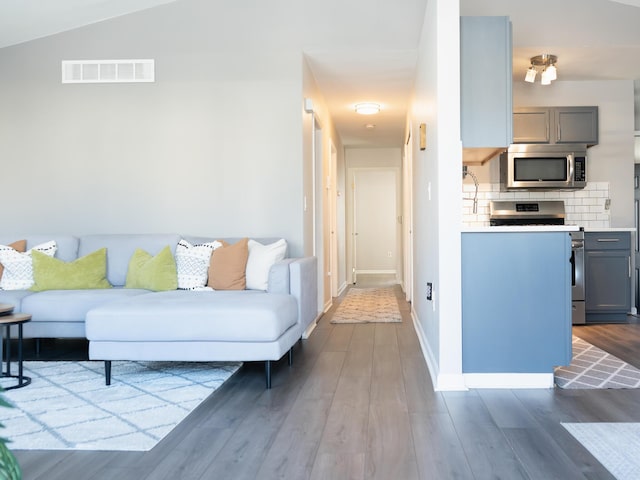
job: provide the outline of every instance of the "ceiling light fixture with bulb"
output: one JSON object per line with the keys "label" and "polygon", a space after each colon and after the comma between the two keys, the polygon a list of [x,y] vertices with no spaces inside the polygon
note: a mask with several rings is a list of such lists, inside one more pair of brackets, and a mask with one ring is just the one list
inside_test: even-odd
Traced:
{"label": "ceiling light fixture with bulb", "polygon": [[364,115],[370,115],[379,113],[380,109],[380,105],[376,103],[372,103],[366,102],[368,103],[360,103],[355,105],[355,109],[356,113]]}
{"label": "ceiling light fixture with bulb", "polygon": [[556,67],[557,59],[557,55],[545,54],[541,54],[530,58],[531,64],[526,73],[525,81],[529,83],[534,83],[538,70],[541,70],[541,85],[548,85],[553,81],[557,79],[557,71]]}

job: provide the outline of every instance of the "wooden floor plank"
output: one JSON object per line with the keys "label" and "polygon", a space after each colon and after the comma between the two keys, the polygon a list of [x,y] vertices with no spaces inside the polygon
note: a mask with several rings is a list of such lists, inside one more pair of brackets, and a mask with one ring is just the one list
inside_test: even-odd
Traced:
{"label": "wooden floor plank", "polygon": [[529,479],[527,473],[501,431],[494,421],[478,395],[474,393],[459,393],[451,394],[447,392],[444,396],[454,425],[460,439],[468,461],[473,473],[479,478]]}
{"label": "wooden floor plank", "polygon": [[257,478],[309,478],[331,405],[344,359],[344,352],[323,352],[282,425],[257,474]]}
{"label": "wooden floor plank", "polygon": [[461,443],[450,416],[446,413],[438,413],[418,412],[410,415],[416,457],[419,469],[420,478],[424,480],[439,479],[475,479],[467,460]]}
{"label": "wooden floor plank", "polygon": [[315,464],[310,478],[313,480],[326,480],[330,479],[351,480],[362,480],[365,478],[364,473],[364,454],[352,454],[348,453],[342,454],[330,454],[324,453],[319,454]]}
{"label": "wooden floor plank", "polygon": [[507,428],[503,431],[511,447],[530,478],[537,479],[582,480],[586,478],[571,459],[559,446],[555,440],[549,435],[537,428]]}
{"label": "wooden floor plank", "polygon": [[369,415],[369,425],[367,450],[365,462],[365,478],[382,480],[395,479],[401,479],[410,480],[419,478],[411,425],[406,408],[393,402],[379,402],[370,404]]}

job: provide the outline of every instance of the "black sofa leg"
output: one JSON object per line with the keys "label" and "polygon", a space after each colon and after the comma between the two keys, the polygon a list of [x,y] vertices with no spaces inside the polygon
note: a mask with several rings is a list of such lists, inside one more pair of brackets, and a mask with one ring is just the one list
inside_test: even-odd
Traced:
{"label": "black sofa leg", "polygon": [[288,365],[291,366],[292,366],[293,356],[293,347],[291,347],[288,353]]}
{"label": "black sofa leg", "polygon": [[266,386],[267,389],[271,389],[271,362],[272,361],[269,360],[265,361]]}
{"label": "black sofa leg", "polygon": [[36,355],[40,355],[41,349],[41,339],[39,338],[35,338],[35,353]]}
{"label": "black sofa leg", "polygon": [[105,361],[105,382],[108,387],[111,383],[111,361],[107,361],[109,360]]}

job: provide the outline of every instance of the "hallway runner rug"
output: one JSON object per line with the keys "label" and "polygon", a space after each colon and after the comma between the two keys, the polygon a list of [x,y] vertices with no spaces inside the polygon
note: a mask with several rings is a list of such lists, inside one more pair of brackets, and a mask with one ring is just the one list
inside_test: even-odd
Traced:
{"label": "hallway runner rug", "polygon": [[555,369],[555,382],[558,387],[565,389],[613,389],[640,388],[640,370],[578,337],[572,336],[573,357],[570,365],[566,367],[559,367]]}
{"label": "hallway runner rug", "polygon": [[399,323],[402,321],[395,292],[393,287],[385,288],[357,288],[353,287],[348,290],[346,295],[334,313],[330,323]]}
{"label": "hallway runner rug", "polygon": [[120,450],[143,451],[150,450],[191,412],[238,370],[240,363],[207,362],[133,362],[116,361],[112,363],[113,378],[110,386],[105,386],[104,363],[100,361],[62,362],[26,361],[24,374],[32,378],[32,384],[22,388],[1,393],[15,408],[0,407],[0,437],[10,439],[10,450]]}
{"label": "hallway runner rug", "polygon": [[640,423],[562,423],[563,427],[577,440],[618,480],[636,480],[640,478],[640,457],[638,453],[640,449]]}

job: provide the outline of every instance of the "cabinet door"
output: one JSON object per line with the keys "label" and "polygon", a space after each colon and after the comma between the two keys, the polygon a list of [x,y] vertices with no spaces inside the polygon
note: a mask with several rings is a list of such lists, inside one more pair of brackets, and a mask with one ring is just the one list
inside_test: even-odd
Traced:
{"label": "cabinet door", "polygon": [[460,21],[461,133],[463,148],[507,147],[512,142],[512,40],[511,23],[508,17],[496,16],[461,16]]}
{"label": "cabinet door", "polygon": [[602,250],[592,251],[586,250],[585,255],[585,296],[586,300],[585,305],[587,312],[621,312],[625,313],[629,311],[631,302],[630,265],[630,252],[626,250]]}
{"label": "cabinet door", "polygon": [[546,108],[528,108],[526,109],[515,109],[513,116],[513,137],[514,143],[550,143],[550,125],[551,119],[550,110]]}
{"label": "cabinet door", "polygon": [[557,107],[555,110],[555,120],[556,130],[554,133],[556,139],[556,143],[585,143],[589,145],[594,145],[598,143],[598,112],[597,107]]}

